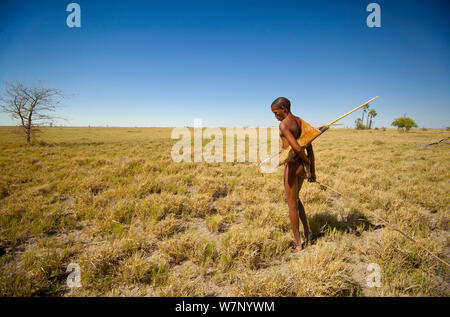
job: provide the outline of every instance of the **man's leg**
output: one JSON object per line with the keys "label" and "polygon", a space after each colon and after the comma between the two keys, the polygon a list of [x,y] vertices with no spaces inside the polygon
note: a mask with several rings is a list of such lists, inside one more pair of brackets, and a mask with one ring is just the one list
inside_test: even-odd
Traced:
{"label": "man's leg", "polygon": [[[305,209],[299,197],[298,200],[298,204],[299,216],[301,221],[303,225],[306,242],[309,242],[311,238],[311,232],[305,211]],[[303,177],[298,177],[298,191],[300,192],[304,179]]]}
{"label": "man's leg", "polygon": [[284,179],[284,183],[286,195],[288,203],[290,220],[296,246],[296,249],[302,250],[302,244],[300,239],[299,228],[299,219],[298,196],[298,192],[299,192],[297,172],[300,166],[303,168],[303,166],[297,162],[288,162],[285,167]]}

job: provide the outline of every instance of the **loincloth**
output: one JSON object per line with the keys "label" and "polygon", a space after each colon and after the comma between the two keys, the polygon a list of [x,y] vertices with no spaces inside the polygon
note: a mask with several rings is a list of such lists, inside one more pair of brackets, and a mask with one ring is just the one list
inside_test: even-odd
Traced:
{"label": "loincloth", "polygon": [[311,173],[310,164],[309,164],[305,162],[300,158],[297,156],[296,156],[289,161],[291,162],[298,162],[302,163],[304,168],[305,174],[306,177],[303,178],[309,179],[311,177]]}

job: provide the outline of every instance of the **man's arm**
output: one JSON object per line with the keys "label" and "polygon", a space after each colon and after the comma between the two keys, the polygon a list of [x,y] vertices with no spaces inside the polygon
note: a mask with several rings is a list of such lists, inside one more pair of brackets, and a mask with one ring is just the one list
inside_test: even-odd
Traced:
{"label": "man's arm", "polygon": [[310,161],[310,170],[311,176],[309,180],[310,182],[314,182],[316,180],[315,167],[315,161],[313,149],[312,144],[311,144],[306,148],[307,150],[308,157]]}
{"label": "man's arm", "polygon": [[283,135],[286,139],[293,150],[302,160],[309,164],[310,164],[310,160],[308,158],[305,154],[305,153],[302,149],[293,135],[290,131],[288,127],[282,123],[280,125],[280,130]]}

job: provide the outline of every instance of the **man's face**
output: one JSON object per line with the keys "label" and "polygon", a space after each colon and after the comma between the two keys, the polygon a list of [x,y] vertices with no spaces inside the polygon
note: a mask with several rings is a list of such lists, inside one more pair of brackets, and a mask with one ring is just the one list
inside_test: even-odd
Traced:
{"label": "man's face", "polygon": [[284,120],[287,117],[288,113],[286,108],[284,107],[278,108],[274,108],[272,107],[271,109],[277,119],[280,121]]}

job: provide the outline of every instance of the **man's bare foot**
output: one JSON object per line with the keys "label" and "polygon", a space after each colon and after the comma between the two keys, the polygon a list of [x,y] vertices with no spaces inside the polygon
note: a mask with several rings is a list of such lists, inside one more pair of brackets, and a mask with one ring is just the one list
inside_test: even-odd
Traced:
{"label": "man's bare foot", "polygon": [[303,247],[301,243],[299,246],[298,244],[295,248],[295,250],[299,252],[302,251],[303,251],[304,248]]}
{"label": "man's bare foot", "polygon": [[299,244],[292,240],[291,242],[291,246],[294,250],[299,251],[303,251],[304,248],[303,243],[301,243]]}

